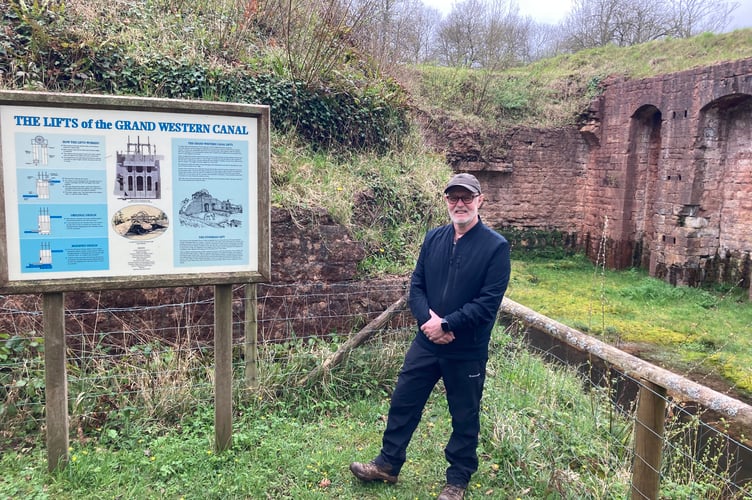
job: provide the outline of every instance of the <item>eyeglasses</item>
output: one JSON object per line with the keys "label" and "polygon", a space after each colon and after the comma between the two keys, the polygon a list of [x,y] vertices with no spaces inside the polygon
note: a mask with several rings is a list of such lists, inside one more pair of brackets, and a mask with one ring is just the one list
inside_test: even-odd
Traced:
{"label": "eyeglasses", "polygon": [[480,195],[476,194],[470,194],[461,196],[450,194],[444,196],[448,202],[453,205],[457,203],[460,199],[466,206],[473,202],[474,199]]}

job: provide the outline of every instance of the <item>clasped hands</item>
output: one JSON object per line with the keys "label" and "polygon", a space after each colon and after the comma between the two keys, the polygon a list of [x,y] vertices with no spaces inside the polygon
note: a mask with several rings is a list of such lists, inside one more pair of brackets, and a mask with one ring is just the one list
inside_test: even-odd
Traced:
{"label": "clasped hands", "polygon": [[429,309],[430,319],[420,326],[421,330],[430,341],[437,344],[447,344],[451,342],[455,339],[453,332],[444,332],[441,327],[442,318],[437,315],[433,310]]}

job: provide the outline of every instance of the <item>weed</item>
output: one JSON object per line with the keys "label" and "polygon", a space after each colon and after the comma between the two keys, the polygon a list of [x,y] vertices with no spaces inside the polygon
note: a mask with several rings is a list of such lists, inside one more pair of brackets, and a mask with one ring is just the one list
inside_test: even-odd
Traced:
{"label": "weed", "polygon": [[2,443],[7,440],[12,445],[16,445],[19,438],[24,439],[24,434],[34,432],[38,427],[38,422],[43,419],[44,413],[43,399],[45,386],[43,348],[43,339],[33,332],[28,335],[0,333],[0,429],[0,447],[6,446]]}
{"label": "weed", "polygon": [[359,275],[364,277],[405,274],[412,270],[420,243],[426,231],[432,227],[448,222],[443,201],[440,195],[451,171],[441,160],[420,150],[415,137],[408,136],[404,150],[386,155],[343,156],[310,149],[291,136],[278,137],[273,153],[277,161],[272,164],[273,203],[294,213],[301,208],[324,207],[327,213],[338,222],[351,229],[354,238],[365,247],[366,257],[359,265]]}

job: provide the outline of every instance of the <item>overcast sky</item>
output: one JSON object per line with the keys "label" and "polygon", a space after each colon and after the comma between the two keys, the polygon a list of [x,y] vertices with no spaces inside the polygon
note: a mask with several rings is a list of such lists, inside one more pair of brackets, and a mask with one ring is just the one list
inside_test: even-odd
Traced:
{"label": "overcast sky", "polygon": [[731,30],[741,28],[752,27],[752,0],[737,0],[740,5],[734,12],[734,18],[732,21],[730,26]]}
{"label": "overcast sky", "polygon": [[[529,16],[540,23],[556,24],[563,19],[571,8],[572,0],[518,0],[519,11],[522,16]],[[729,30],[748,27],[752,27],[752,0],[735,0],[741,5],[734,11],[734,15],[729,27]],[[454,1],[450,0],[423,0],[423,4],[439,9],[444,15],[449,12]]]}

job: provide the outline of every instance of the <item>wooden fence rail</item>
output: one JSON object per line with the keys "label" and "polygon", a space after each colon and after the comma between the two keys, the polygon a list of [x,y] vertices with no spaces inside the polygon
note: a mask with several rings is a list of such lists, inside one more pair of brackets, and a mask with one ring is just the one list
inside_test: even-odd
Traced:
{"label": "wooden fence rail", "polygon": [[734,421],[740,429],[752,430],[752,406],[640,359],[583,333],[540,314],[505,297],[502,303],[501,313],[521,322],[526,326],[538,330],[579,351],[601,360],[627,376],[640,381],[640,389],[635,427],[635,455],[632,485],[632,499],[658,499],[659,479],[667,395],[681,401],[696,403],[719,414],[723,417]]}

